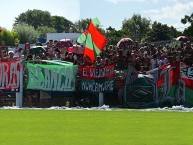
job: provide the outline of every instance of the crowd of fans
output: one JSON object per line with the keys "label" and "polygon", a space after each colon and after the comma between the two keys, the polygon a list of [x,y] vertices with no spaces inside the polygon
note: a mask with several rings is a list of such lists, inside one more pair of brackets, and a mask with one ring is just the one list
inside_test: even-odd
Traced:
{"label": "crowd of fans", "polygon": [[[18,44],[17,44],[11,49],[6,46],[4,42],[0,42],[0,62],[8,62],[16,60],[22,59],[26,61],[32,61],[38,63],[42,62],[38,60],[59,60],[66,61],[70,62],[79,66],[88,66],[101,67],[114,64],[115,69],[127,69],[129,65],[134,67],[138,71],[141,73],[144,73],[149,70],[157,68],[168,63],[179,61],[183,62],[189,66],[193,66],[193,46],[190,41],[185,42],[187,43],[182,43],[181,47],[177,46],[173,48],[170,47],[169,44],[157,46],[153,44],[148,44],[146,43],[141,46],[137,44],[129,46],[124,48],[120,48],[116,46],[111,45],[105,47],[100,56],[97,56],[95,62],[91,62],[89,58],[84,56],[83,53],[75,53],[77,52],[72,50],[78,49],[78,47],[83,49],[83,46],[78,45],[74,45],[71,48],[67,47],[58,47],[58,41],[49,40],[45,45],[46,46],[41,46],[42,44],[39,43],[35,46],[40,46],[45,50],[41,53],[32,54],[32,44],[26,43],[24,48],[20,48]],[[34,102],[32,98],[36,98],[41,95],[33,95],[39,91],[30,91],[26,91],[25,100],[27,106],[32,106],[33,102]],[[118,85],[118,101],[122,102],[121,96],[123,96],[123,91],[124,83],[124,79],[116,75],[116,81],[123,85],[120,86]],[[24,83],[26,80],[24,78]]]}
{"label": "crowd of fans", "polygon": [[[148,44],[146,43],[142,46],[134,45],[127,47],[123,49],[111,45],[105,47],[100,56],[96,56],[96,60],[93,64],[88,57],[86,57],[82,54],[78,54],[72,51],[67,51],[70,49],[67,47],[58,48],[58,41],[49,40],[44,47],[45,51],[46,52],[33,55],[29,52],[31,47],[29,43],[26,43],[24,49],[19,48],[17,43],[12,50],[8,50],[8,49],[4,42],[1,42],[0,49],[0,62],[11,61],[16,60],[21,58],[27,61],[34,60],[58,60],[67,61],[80,66],[84,65],[95,66],[102,66],[114,64],[116,69],[127,69],[128,65],[133,66],[137,71],[144,72],[161,66],[165,64],[177,61],[181,61],[188,65],[192,66],[193,62],[193,46],[190,41],[186,42],[180,47],[171,48],[167,43],[165,46],[159,45],[161,46],[155,46],[152,44]],[[40,43],[36,45],[41,45]],[[76,47],[76,45],[72,47]]]}

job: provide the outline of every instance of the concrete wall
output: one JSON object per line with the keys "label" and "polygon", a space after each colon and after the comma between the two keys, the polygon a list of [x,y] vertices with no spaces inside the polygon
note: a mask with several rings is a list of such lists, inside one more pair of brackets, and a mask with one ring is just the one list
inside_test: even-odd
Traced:
{"label": "concrete wall", "polygon": [[62,39],[72,39],[73,40],[73,44],[77,44],[76,43],[77,38],[82,34],[78,33],[47,33],[47,41],[50,40],[58,40],[58,41]]}

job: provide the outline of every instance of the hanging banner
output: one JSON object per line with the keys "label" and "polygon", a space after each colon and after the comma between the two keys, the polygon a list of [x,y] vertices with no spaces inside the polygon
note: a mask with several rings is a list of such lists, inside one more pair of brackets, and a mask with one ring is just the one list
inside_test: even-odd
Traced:
{"label": "hanging banner", "polygon": [[0,62],[0,89],[4,90],[8,90],[19,89],[20,71],[20,61],[15,61],[11,62]]}
{"label": "hanging banner", "polygon": [[114,65],[108,65],[110,66],[101,67],[97,67],[83,66],[79,68],[79,72],[81,79],[81,86],[80,86],[82,91],[93,92],[93,93],[106,92],[112,92],[114,88],[114,76],[115,78],[114,69]]}
{"label": "hanging banner", "polygon": [[181,63],[180,66],[180,70],[181,78],[193,80],[193,67],[192,66],[188,66],[183,63]]}
{"label": "hanging banner", "polygon": [[[173,63],[167,64],[159,68],[159,73],[157,83],[157,94],[156,101],[160,103],[161,105],[165,105],[169,102],[171,104],[172,104],[176,101],[178,104],[181,101],[183,96],[177,94],[177,93],[179,90],[180,71],[180,63],[178,62]],[[177,98],[179,99],[176,99]]]}
{"label": "hanging banner", "polygon": [[193,94],[192,96],[193,92],[193,67],[191,66],[189,66],[181,62],[180,65],[180,70],[181,80],[183,83],[185,87],[182,87],[183,90],[185,90],[183,94],[181,93],[184,97],[184,106],[189,107],[193,107]]}
{"label": "hanging banner", "polygon": [[125,89],[125,104],[126,104],[131,107],[150,107],[174,105],[183,105],[186,107],[192,107],[193,105],[193,67],[185,64],[181,62],[174,62],[176,63],[171,63],[150,71],[145,74],[147,75],[144,75],[138,76],[138,78],[130,84],[130,83],[126,84]]}
{"label": "hanging banner", "polygon": [[27,63],[28,75],[28,80],[27,89],[41,90],[48,91],[75,91],[75,86],[77,74],[78,66],[74,65],[57,65],[49,64],[51,65],[37,64]]}
{"label": "hanging banner", "polygon": [[84,66],[80,67],[79,70],[80,77],[84,79],[96,80],[101,79],[114,78],[114,65],[108,65],[110,66],[101,67],[97,68],[99,67]]}
{"label": "hanging banner", "polygon": [[[168,104],[166,103],[171,103],[171,104],[175,102],[178,103],[182,103],[180,102],[184,101],[184,96],[183,81],[180,80],[180,67],[179,62],[174,63],[168,64],[153,70],[149,71],[145,74],[140,74],[136,79],[132,79],[134,81],[128,81],[125,88],[125,103],[132,107],[154,107],[158,105],[162,105],[164,106]],[[127,77],[131,80],[131,73],[127,76]]]}
{"label": "hanging banner", "polygon": [[97,92],[95,93],[104,92],[112,92],[114,87],[114,79],[97,80],[90,80],[85,79],[81,80],[81,90],[84,91]]}

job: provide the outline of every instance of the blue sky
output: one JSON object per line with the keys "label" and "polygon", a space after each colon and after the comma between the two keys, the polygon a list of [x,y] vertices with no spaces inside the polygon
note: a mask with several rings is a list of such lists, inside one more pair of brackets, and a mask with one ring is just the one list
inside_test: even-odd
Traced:
{"label": "blue sky", "polygon": [[29,9],[38,9],[50,11],[51,15],[56,15],[63,16],[70,20],[74,22],[82,18],[91,18],[98,17],[100,20],[103,28],[108,28],[106,27],[111,26],[117,29],[120,29],[122,25],[122,21],[126,18],[130,18],[134,13],[140,14],[144,17],[153,21],[157,21],[165,24],[172,25],[177,28],[180,28],[177,30],[183,30],[186,26],[180,23],[180,19],[186,15],[190,15],[193,11],[193,0],[35,0],[31,1],[21,0],[7,0],[1,1],[0,18],[0,26],[5,27],[12,30],[12,25],[14,22],[14,18],[18,16],[20,13],[24,12]]}

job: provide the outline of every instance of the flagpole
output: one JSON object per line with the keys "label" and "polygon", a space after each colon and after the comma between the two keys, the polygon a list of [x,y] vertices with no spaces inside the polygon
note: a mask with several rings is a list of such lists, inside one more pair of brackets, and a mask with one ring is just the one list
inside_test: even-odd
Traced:
{"label": "flagpole", "polygon": [[[104,93],[100,92],[98,92],[99,106],[103,106],[104,104]],[[96,57],[97,55],[95,51],[95,49],[96,49],[94,44],[93,41],[92,35],[90,34],[91,35],[92,43],[94,54],[95,61],[96,61]],[[90,21],[90,22],[88,26],[87,27],[87,32],[92,22],[91,18]],[[86,35],[86,42],[88,38],[88,35]],[[94,61],[93,63],[95,63]],[[89,33],[89,32],[88,31],[88,33]],[[85,51],[85,50],[84,49],[84,51]]]}
{"label": "flagpole", "polygon": [[[104,105],[104,93],[103,92],[99,92],[98,94],[99,104],[100,107]],[[92,40],[93,50],[94,48],[95,63],[96,61],[96,57],[97,55],[95,51],[95,46]],[[92,23],[91,19],[90,18],[90,23]],[[90,24],[89,23],[89,25],[90,25]],[[92,38],[92,35],[91,36]]]}
{"label": "flagpole", "polygon": [[[99,101],[99,105],[100,107],[104,105],[104,93],[103,92],[99,92],[98,95]],[[96,63],[96,56],[95,49],[93,41],[92,42],[93,47],[94,51],[95,61]],[[92,36],[92,35],[91,34],[91,36]],[[100,66],[99,65],[99,67],[100,67]]]}

